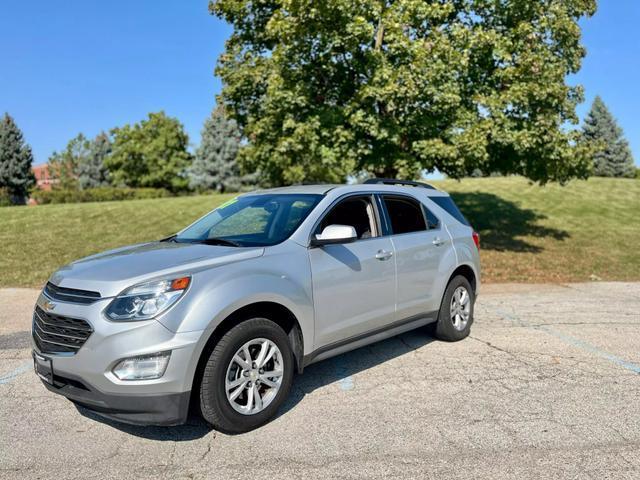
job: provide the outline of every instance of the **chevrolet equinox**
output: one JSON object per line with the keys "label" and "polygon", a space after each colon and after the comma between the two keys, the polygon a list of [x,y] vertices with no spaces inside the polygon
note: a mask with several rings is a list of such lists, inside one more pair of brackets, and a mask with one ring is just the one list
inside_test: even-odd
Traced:
{"label": "chevrolet equinox", "polygon": [[271,420],[288,395],[294,374],[312,363],[427,324],[437,338],[453,342],[468,336],[473,320],[474,303],[479,287],[479,238],[448,195],[424,183],[374,178],[363,184],[296,186],[245,193],[223,204],[178,233],[165,239],[121,248],[90,256],[62,267],[50,277],[38,299],[33,316],[32,331],[34,367],[47,389],[105,417],[133,424],[174,425],[184,423],[192,404],[215,429],[231,433],[247,432]]}

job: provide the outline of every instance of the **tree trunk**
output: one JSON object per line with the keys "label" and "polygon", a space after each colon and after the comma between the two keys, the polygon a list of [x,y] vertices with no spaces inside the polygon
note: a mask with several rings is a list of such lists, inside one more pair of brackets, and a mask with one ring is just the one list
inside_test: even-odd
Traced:
{"label": "tree trunk", "polygon": [[375,170],[375,174],[377,178],[389,178],[393,179],[397,178],[398,174],[398,169],[396,168],[392,165],[386,165],[386,166],[378,168]]}

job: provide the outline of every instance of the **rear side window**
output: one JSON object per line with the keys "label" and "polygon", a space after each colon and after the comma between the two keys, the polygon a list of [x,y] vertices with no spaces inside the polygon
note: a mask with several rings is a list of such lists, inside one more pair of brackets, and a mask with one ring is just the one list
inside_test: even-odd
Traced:
{"label": "rear side window", "polygon": [[439,206],[461,223],[467,226],[470,226],[470,224],[455,204],[451,197],[447,196],[431,196],[430,199]]}
{"label": "rear side window", "polygon": [[419,202],[407,198],[401,197],[383,196],[383,200],[389,217],[393,234],[400,234],[427,230],[425,218],[423,211]]}

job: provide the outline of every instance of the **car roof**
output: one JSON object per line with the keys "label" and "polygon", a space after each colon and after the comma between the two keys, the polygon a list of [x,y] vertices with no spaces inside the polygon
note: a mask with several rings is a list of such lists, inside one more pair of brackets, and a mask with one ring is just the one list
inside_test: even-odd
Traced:
{"label": "car roof", "polygon": [[319,194],[324,195],[329,191],[341,185],[331,184],[315,184],[311,185],[296,185],[267,189],[263,189],[250,192],[244,195],[261,194]]}
{"label": "car roof", "polygon": [[378,192],[401,193],[411,192],[424,194],[425,193],[429,196],[447,196],[448,194],[439,190],[412,186],[392,185],[376,184],[316,184],[312,185],[296,185],[258,190],[247,193],[243,195],[268,194],[316,194],[325,195],[331,191],[336,194],[342,194],[351,192],[364,191],[370,192],[373,191]]}

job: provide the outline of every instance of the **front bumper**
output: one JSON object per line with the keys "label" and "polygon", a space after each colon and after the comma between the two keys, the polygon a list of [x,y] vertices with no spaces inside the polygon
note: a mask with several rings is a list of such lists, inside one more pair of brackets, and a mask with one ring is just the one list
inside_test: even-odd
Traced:
{"label": "front bumper", "polygon": [[[174,333],[155,320],[136,322],[110,322],[101,315],[110,299],[106,299],[90,305],[79,305],[61,302],[56,302],[55,311],[57,315],[83,319],[91,324],[93,331],[82,347],[75,354],[63,353],[43,353],[32,340],[34,353],[52,360],[53,384],[43,381],[47,389],[108,418],[132,424],[174,425],[186,422],[193,378],[203,339],[203,332]],[[164,375],[159,379],[128,381],[119,380],[112,372],[113,367],[124,358],[171,350],[171,356]],[[42,308],[48,299],[41,294],[37,304]]]}
{"label": "front bumper", "polygon": [[43,385],[50,391],[64,396],[76,404],[92,411],[99,415],[113,420],[136,425],[159,425],[164,426],[179,425],[185,423],[188,417],[190,398],[190,391],[180,393],[166,394],[132,395],[125,393],[120,395],[103,393],[80,378],[67,374],[66,377],[56,374],[54,369],[53,384],[42,380]]}

